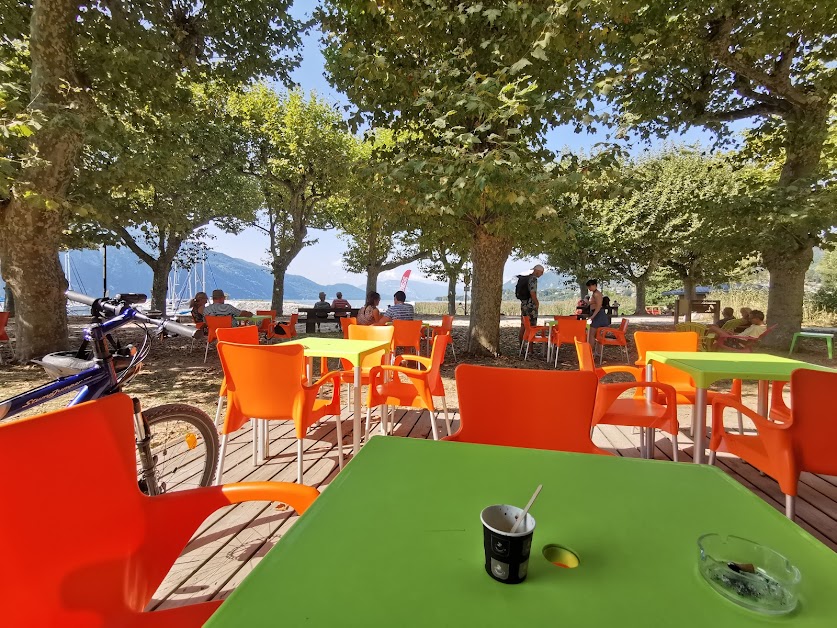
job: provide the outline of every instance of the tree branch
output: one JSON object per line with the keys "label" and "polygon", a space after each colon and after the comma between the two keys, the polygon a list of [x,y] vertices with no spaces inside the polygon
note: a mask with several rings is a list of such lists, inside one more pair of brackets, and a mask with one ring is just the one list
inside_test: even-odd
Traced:
{"label": "tree branch", "polygon": [[429,254],[425,251],[420,251],[414,254],[396,259],[377,266],[382,271],[391,270],[399,266],[420,260],[426,258]]}
{"label": "tree branch", "polygon": [[119,236],[129,249],[139,257],[143,262],[152,267],[157,260],[153,257],[141,247],[139,245],[129,231],[124,227],[120,225],[112,225],[110,228]]}
{"label": "tree branch", "polygon": [[705,112],[698,117],[699,122],[726,122],[748,118],[756,116],[765,116],[779,113],[775,107],[762,103],[732,110],[715,112]]}

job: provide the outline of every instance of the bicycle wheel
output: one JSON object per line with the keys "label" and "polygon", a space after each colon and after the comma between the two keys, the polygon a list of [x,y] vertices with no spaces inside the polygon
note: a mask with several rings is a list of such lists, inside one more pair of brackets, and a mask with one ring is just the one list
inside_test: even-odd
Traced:
{"label": "bicycle wheel", "polygon": [[[185,404],[166,404],[142,411],[148,426],[151,438],[150,446],[155,468],[155,475],[158,493],[164,493],[211,485],[217,463],[218,449],[218,435],[213,421],[206,413],[199,409]],[[137,475],[141,479],[142,471],[139,454],[137,452]],[[140,487],[143,492],[149,492],[140,480]]]}

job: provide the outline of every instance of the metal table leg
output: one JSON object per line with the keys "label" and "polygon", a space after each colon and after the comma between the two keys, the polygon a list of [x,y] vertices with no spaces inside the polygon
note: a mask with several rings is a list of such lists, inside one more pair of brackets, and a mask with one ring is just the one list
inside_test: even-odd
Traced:
{"label": "metal table leg", "polygon": [[767,417],[768,411],[768,397],[769,381],[765,380],[758,380],[757,412],[763,417]]}
{"label": "metal table leg", "polygon": [[359,454],[363,425],[361,418],[361,396],[362,392],[361,375],[361,366],[359,364],[354,367],[354,385],[355,389],[354,400],[353,425],[353,455]]}
{"label": "metal table leg", "polygon": [[695,402],[693,407],[694,445],[694,462],[701,465],[704,461],[704,452],[706,445],[705,441],[707,410],[707,389],[703,388],[696,388]]}

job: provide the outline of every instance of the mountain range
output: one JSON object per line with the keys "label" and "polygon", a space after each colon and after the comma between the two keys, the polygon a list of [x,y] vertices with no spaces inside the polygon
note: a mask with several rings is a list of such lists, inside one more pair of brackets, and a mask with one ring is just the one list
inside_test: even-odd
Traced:
{"label": "mountain range", "polygon": [[[270,300],[273,281],[272,274],[265,267],[215,251],[208,251],[205,267],[207,292],[217,287],[224,289],[232,300]],[[135,292],[151,294],[152,270],[128,249],[110,247],[108,251],[108,293],[112,295],[119,293]],[[102,294],[102,251],[85,249],[61,253],[61,262],[73,290],[92,295]],[[330,301],[338,290],[344,297],[354,304],[362,304],[365,298],[365,286],[357,286],[346,283],[320,284],[300,275],[287,274],[285,278],[285,299],[289,301],[317,301],[319,292],[325,292]],[[410,279],[407,290],[409,300],[429,301],[446,294],[446,284]],[[176,296],[186,298],[202,287],[203,266],[199,264],[191,273],[182,269],[177,272]],[[399,289],[400,281],[380,279],[377,290],[382,294],[382,301],[389,303],[392,294]],[[5,287],[0,279],[0,292]]]}

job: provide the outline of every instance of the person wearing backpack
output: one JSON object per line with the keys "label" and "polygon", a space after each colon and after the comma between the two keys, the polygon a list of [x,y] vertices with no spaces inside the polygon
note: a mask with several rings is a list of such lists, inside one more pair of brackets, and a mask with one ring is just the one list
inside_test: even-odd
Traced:
{"label": "person wearing backpack", "polygon": [[523,341],[524,328],[523,317],[528,317],[532,326],[537,325],[537,321],[539,302],[537,294],[537,279],[544,274],[544,267],[538,264],[533,267],[529,274],[519,275],[515,290],[515,297],[521,301],[521,324],[519,334],[519,342]]}

